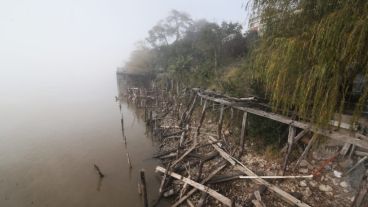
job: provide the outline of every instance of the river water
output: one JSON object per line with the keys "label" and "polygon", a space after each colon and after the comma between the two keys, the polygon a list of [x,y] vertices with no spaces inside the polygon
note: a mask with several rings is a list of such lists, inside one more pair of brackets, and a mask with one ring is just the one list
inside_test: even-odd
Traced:
{"label": "river water", "polygon": [[[132,206],[143,206],[143,202],[137,192],[137,182],[140,169],[145,168],[150,202],[156,198],[159,181],[157,176],[153,171],[158,162],[150,158],[157,147],[150,137],[145,135],[145,125],[142,119],[138,116],[135,109],[122,102],[121,113],[118,106],[113,97],[118,94],[115,74],[113,74],[103,81],[91,82],[85,85],[75,84],[69,87],[29,90],[25,85],[23,92],[3,94],[0,104],[0,207],[24,207],[28,206],[47,207],[62,207],[71,206],[75,207]],[[125,134],[127,138],[127,147],[124,146],[120,118],[124,115]],[[106,176],[101,181],[92,165],[97,164]],[[133,170],[129,170],[126,155],[129,151],[132,162]]]}

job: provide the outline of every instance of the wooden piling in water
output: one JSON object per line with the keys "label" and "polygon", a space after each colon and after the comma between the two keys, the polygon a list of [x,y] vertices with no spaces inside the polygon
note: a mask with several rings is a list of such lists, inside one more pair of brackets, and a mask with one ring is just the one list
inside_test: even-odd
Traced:
{"label": "wooden piling in water", "polygon": [[148,207],[148,199],[146,185],[145,175],[145,171],[142,169],[140,172],[140,183],[142,190],[141,190],[143,198],[143,203],[144,205],[142,206],[147,207]]}

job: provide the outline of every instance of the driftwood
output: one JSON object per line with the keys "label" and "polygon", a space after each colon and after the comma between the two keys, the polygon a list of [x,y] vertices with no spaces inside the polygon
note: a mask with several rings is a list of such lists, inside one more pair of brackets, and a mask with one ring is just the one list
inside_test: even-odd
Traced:
{"label": "driftwood", "polygon": [[[182,176],[176,173],[172,172],[168,172],[168,176],[169,175],[185,183],[187,183],[193,187],[204,192],[208,193],[208,194],[222,203],[227,206],[232,206],[232,201],[228,198],[219,193],[212,189],[208,187],[194,181],[188,178]],[[166,169],[159,166],[157,166],[155,170],[163,173],[166,173]]]}
{"label": "driftwood", "polygon": [[94,163],[94,167],[98,174],[100,178],[106,177],[105,176],[101,171],[99,167],[95,164]]}
{"label": "driftwood", "polygon": [[[298,199],[294,197],[288,193],[282,190],[276,186],[268,182],[261,178],[252,179],[252,180],[260,184],[264,185],[271,191],[275,193],[281,197],[282,199],[291,204],[294,205],[301,207],[309,207],[309,206]],[[252,176],[258,176],[248,168],[239,162],[235,162],[235,158],[232,157],[222,150],[219,151],[219,147],[216,145],[211,145],[217,150],[218,150],[221,156],[233,165],[237,169],[243,172],[247,175]],[[211,142],[210,139],[209,142]]]}

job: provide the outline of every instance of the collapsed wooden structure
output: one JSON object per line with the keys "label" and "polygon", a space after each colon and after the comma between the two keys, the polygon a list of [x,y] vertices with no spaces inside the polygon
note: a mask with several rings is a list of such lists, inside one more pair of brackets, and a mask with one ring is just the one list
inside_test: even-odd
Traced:
{"label": "collapsed wooden structure", "polygon": [[[219,172],[229,166],[231,166],[245,175],[251,177],[253,181],[259,184],[262,188],[266,188],[285,201],[293,206],[298,206],[305,207],[309,205],[256,174],[243,163],[237,159],[244,153],[244,145],[246,138],[246,127],[248,114],[252,114],[273,120],[288,125],[289,129],[288,141],[284,148],[286,152],[282,166],[280,178],[287,178],[283,176],[287,170],[289,156],[293,146],[307,134],[312,133],[324,136],[340,142],[345,143],[340,152],[343,156],[349,151],[361,156],[366,156],[368,148],[368,138],[364,135],[350,131],[333,127],[329,129],[323,129],[311,124],[285,116],[265,110],[261,107],[257,107],[256,97],[238,98],[230,97],[213,92],[199,89],[183,90],[182,93],[171,94],[172,92],[165,93],[165,91],[155,89],[150,91],[138,88],[128,89],[128,99],[132,100],[140,107],[145,109],[145,119],[151,127],[154,134],[164,139],[177,139],[177,147],[155,156],[160,158],[171,159],[167,164],[167,168],[159,167],[155,169],[163,174],[162,182],[160,188],[160,196],[162,196],[164,189],[168,182],[171,182],[170,177],[174,178],[184,183],[182,190],[181,188],[179,199],[171,206],[178,206],[185,201],[190,207],[194,203],[188,199],[198,190],[208,194],[226,206],[242,206],[205,185],[209,181]],[[224,117],[224,111],[225,107],[243,112],[238,150],[233,151],[229,150],[227,141],[224,139],[222,130]],[[183,162],[187,157],[196,156],[195,151],[206,146],[211,146],[213,152],[200,156],[198,175],[194,179],[180,175],[178,172],[183,171],[183,166],[178,164]],[[211,103],[219,106],[220,110],[217,126],[217,134],[205,135],[201,134],[201,128],[207,111],[210,107]],[[217,162],[212,172],[203,179],[201,179],[202,168],[204,163],[219,156],[222,158]],[[200,100],[202,107],[199,119],[195,126],[191,126],[192,113]],[[306,156],[317,136],[313,136],[309,141],[302,154],[295,164],[294,169]],[[255,206],[265,206],[260,197],[262,194],[256,191],[254,197],[251,201]],[[170,125],[165,125],[162,121],[169,113],[178,120]],[[193,190],[187,191],[187,185],[193,186]],[[187,100],[186,109],[181,102],[186,102],[183,100]],[[188,163],[185,167],[190,167],[194,163]],[[358,192],[359,196],[363,192]]]}

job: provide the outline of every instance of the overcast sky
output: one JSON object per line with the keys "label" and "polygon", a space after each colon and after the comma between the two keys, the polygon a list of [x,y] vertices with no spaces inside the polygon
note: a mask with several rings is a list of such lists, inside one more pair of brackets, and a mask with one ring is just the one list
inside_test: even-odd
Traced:
{"label": "overcast sky", "polygon": [[170,10],[174,9],[187,12],[195,19],[205,18],[211,21],[220,22],[224,20],[242,23],[244,25],[246,16],[244,8],[242,8],[243,0],[109,0],[0,0],[0,94],[12,94],[13,98],[29,94],[54,94],[64,91],[71,91],[86,88],[95,85],[97,90],[108,81],[113,80],[116,67],[126,61],[136,42],[145,38],[149,29],[161,19],[167,16]]}

